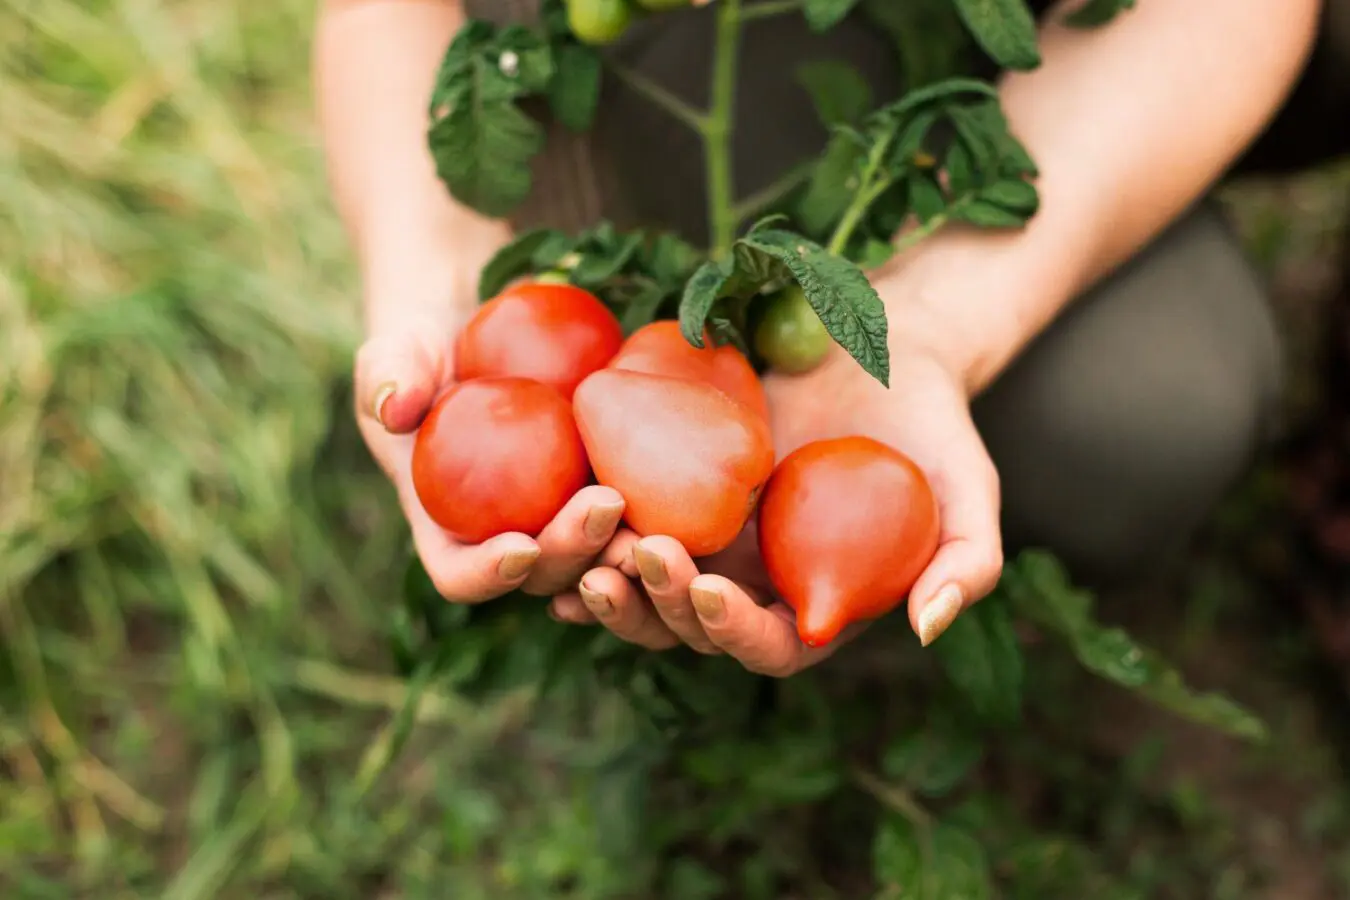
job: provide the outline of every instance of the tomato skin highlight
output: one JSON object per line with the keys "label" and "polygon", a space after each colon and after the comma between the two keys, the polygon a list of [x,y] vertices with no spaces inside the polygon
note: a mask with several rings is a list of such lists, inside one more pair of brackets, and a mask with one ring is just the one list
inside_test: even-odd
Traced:
{"label": "tomato skin highlight", "polygon": [[577,384],[592,372],[604,367],[621,347],[624,338],[618,320],[594,294],[572,285],[532,282],[513,286],[482,305],[456,338],[454,379],[461,382],[484,377],[521,377],[552,386],[569,399]]}
{"label": "tomato skin highlight", "polygon": [[764,418],[768,419],[768,406],[762,383],[747,359],[733,346],[714,347],[709,336],[705,333],[705,346],[701,349],[690,344],[681,333],[678,322],[671,320],[658,320],[640,328],[630,335],[614,358],[609,362],[609,368],[675,377],[689,378],[711,384]]}
{"label": "tomato skin highlight", "polygon": [[798,285],[789,285],[770,298],[762,318],[755,330],[754,341],[755,349],[773,369],[788,374],[802,374],[815,368],[825,359],[833,339]]}
{"label": "tomato skin highlight", "polygon": [[938,503],[924,474],[912,460],[893,448],[867,437],[847,437],[808,443],[782,459],[765,488],[759,509],[758,543],[767,574],[781,598],[796,611],[799,637],[810,647],[829,644],[851,623],[878,619],[899,606],[936,553],[939,537]]}
{"label": "tomato skin highlight", "polygon": [[412,481],[427,515],[459,542],[476,544],[510,531],[536,536],[589,480],[590,470],[569,402],[554,388],[521,378],[484,378],[453,385],[434,405],[417,432],[412,457]]}
{"label": "tomato skin highlight", "polygon": [[641,536],[665,535],[680,541],[692,557],[708,556],[728,547],[741,532],[773,467],[774,454],[767,422],[712,385],[699,381],[618,369],[604,369],[588,377],[577,389],[573,403],[578,429],[599,483],[615,488],[625,499],[625,521]]}
{"label": "tomato skin highlight", "polygon": [[599,46],[613,43],[625,33],[632,21],[632,9],[627,0],[566,0],[566,7],[568,26],[576,38],[583,43]]}

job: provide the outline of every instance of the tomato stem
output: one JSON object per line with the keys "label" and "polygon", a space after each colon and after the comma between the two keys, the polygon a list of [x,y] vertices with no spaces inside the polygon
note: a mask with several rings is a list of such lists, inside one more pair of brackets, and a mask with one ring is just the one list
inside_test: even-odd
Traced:
{"label": "tomato stem", "polygon": [[707,135],[709,115],[689,104],[673,93],[645,76],[614,60],[606,60],[607,64],[617,77],[628,86],[653,104],[701,135]]}
{"label": "tomato stem", "polygon": [[713,257],[721,257],[730,251],[735,240],[737,224],[732,165],[732,137],[735,108],[736,76],[740,34],[743,20],[741,0],[722,0],[717,9],[716,34],[712,79],[711,103],[701,135],[704,144],[707,184],[707,196],[711,250]]}

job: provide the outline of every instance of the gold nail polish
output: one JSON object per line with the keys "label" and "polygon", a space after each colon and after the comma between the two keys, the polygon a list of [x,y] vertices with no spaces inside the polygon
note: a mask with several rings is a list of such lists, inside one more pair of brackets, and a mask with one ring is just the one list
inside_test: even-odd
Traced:
{"label": "gold nail polish", "polygon": [[600,617],[608,617],[614,610],[613,604],[605,594],[595,591],[588,587],[583,583],[578,584],[578,590],[583,602],[590,611]]}
{"label": "gold nail polish", "polygon": [[384,426],[383,411],[384,404],[397,392],[397,386],[393,381],[383,383],[378,389],[374,399],[372,413],[376,421]]}
{"label": "gold nail polish", "polygon": [[669,581],[669,576],[663,560],[659,555],[637,543],[633,549],[634,560],[643,581],[650,586],[657,588],[664,587]]}
{"label": "gold nail polish", "polygon": [[589,539],[596,541],[606,540],[612,536],[624,512],[624,503],[596,505],[590,509],[586,516],[583,527],[586,535]]}
{"label": "gold nail polish", "polygon": [[922,646],[928,646],[946,631],[964,609],[964,597],[961,588],[953,583],[943,587],[925,607],[919,616],[918,631]]}
{"label": "gold nail polish", "polygon": [[701,620],[716,623],[725,615],[725,605],[721,594],[717,591],[699,586],[691,585],[689,589],[690,599]]}
{"label": "gold nail polish", "polygon": [[530,549],[513,550],[505,553],[499,564],[499,573],[502,578],[508,581],[514,581],[523,577],[528,573],[541,553],[537,547]]}

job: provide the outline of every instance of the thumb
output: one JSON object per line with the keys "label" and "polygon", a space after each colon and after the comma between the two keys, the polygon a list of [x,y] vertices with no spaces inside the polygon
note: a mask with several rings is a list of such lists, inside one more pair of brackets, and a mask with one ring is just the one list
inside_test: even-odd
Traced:
{"label": "thumb", "polygon": [[355,367],[355,392],[359,415],[372,419],[392,434],[409,433],[418,427],[433,402],[451,377],[450,334],[444,323],[428,323],[421,327],[409,327],[372,336],[357,351]]}

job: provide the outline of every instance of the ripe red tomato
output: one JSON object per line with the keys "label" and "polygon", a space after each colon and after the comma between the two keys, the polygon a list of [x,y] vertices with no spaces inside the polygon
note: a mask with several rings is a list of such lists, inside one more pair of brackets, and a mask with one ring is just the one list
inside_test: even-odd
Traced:
{"label": "ripe red tomato", "polygon": [[904,454],[868,437],[847,437],[808,443],[782,459],[765,487],[759,511],[758,542],[766,571],[779,596],[796,611],[799,637],[810,646],[827,645],[850,623],[879,618],[900,605],[935,554],[940,533],[937,501],[923,472]]}
{"label": "ripe red tomato", "polygon": [[767,420],[768,414],[767,402],[762,384],[746,358],[733,346],[714,347],[705,333],[705,348],[696,348],[684,338],[676,321],[658,320],[640,328],[629,337],[609,364],[609,368],[697,380],[713,385]]}
{"label": "ripe red tomato", "polygon": [[519,532],[535,536],[551,521],[571,497],[589,482],[589,466],[568,402],[554,388],[521,378],[483,378],[454,385],[436,402],[417,432],[412,457],[412,479],[417,495],[429,516],[458,541],[477,544],[502,533]]}
{"label": "ripe red tomato", "polygon": [[521,377],[552,385],[569,399],[577,384],[590,373],[605,366],[622,345],[623,335],[618,320],[596,296],[578,287],[562,284],[527,283],[509,288],[480,307],[458,337],[455,349],[455,379],[460,382],[483,377]]}
{"label": "ripe red tomato", "polygon": [[729,546],[742,529],[773,466],[774,455],[767,421],[713,386],[701,381],[607,368],[588,377],[577,389],[573,404],[577,425],[599,483],[615,488],[626,500],[625,520],[640,536],[665,535],[679,540],[693,557],[710,555]]}

